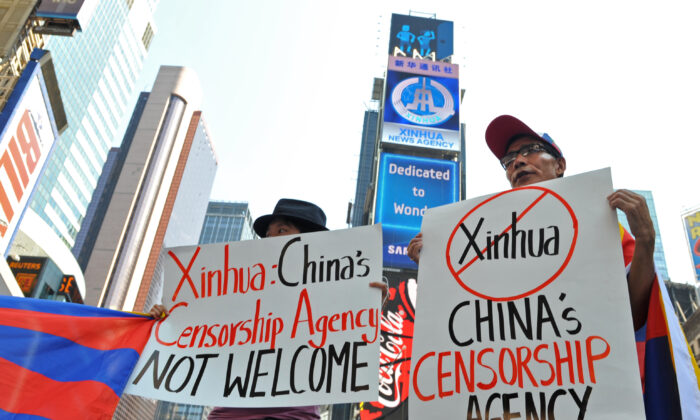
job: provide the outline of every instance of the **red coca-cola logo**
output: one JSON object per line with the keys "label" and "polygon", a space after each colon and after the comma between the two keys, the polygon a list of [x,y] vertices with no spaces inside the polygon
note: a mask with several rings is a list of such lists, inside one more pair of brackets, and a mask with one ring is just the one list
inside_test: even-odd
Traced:
{"label": "red coca-cola logo", "polygon": [[405,419],[408,406],[407,400],[409,392],[412,342],[414,327],[414,305],[416,282],[414,274],[412,278],[396,279],[390,278],[389,299],[381,322],[379,387],[378,401],[364,404],[361,413],[361,420],[384,419]]}

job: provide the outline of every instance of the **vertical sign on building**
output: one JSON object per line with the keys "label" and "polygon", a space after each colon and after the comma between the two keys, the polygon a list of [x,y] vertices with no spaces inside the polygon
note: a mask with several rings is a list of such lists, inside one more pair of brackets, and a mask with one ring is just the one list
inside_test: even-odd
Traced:
{"label": "vertical sign on building", "polygon": [[361,413],[361,420],[404,420],[408,418],[408,402],[415,303],[417,294],[416,272],[417,266],[407,256],[407,244],[421,229],[423,215],[427,209],[455,202],[460,199],[463,143],[460,131],[460,99],[458,66],[450,62],[453,51],[453,23],[436,19],[392,14],[385,90],[381,99],[382,116],[378,130],[380,141],[376,151],[379,158],[375,182],[374,223],[382,223],[384,274],[389,284],[389,300],[382,315],[381,327],[379,389],[378,400],[364,404]]}
{"label": "vertical sign on building", "polygon": [[39,64],[33,60],[26,67],[0,117],[0,251],[5,255],[12,239],[49,154],[57,137],[57,131]]}
{"label": "vertical sign on building", "polygon": [[700,279],[700,209],[682,216],[688,240],[690,253],[692,262],[693,263],[696,282]]}

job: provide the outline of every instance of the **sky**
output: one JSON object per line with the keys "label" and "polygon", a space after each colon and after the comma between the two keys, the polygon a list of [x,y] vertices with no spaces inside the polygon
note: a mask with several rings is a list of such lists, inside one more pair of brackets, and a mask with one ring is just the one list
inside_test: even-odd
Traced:
{"label": "sky", "polygon": [[455,22],[455,52],[452,62],[459,65],[460,88],[465,90],[459,118],[466,126],[466,190],[468,199],[509,189],[503,170],[485,145],[484,132],[489,122],[500,114],[513,114],[537,131],[550,133],[567,157],[567,176],[611,166],[614,187],[653,191],[670,279],[688,284],[695,280],[680,213],[700,205],[698,174],[700,104],[699,3],[692,1],[505,1],[325,1],[161,0],[155,15],[157,29],[138,88],[149,92],[160,65],[184,65],[197,71],[203,91],[202,110],[219,162],[211,198],[217,200],[249,202],[253,218],[271,213],[279,197],[299,198],[317,203],[326,211],[330,229],[346,228],[347,203],[354,200],[364,111],[378,106],[370,101],[373,79],[385,75],[391,14],[417,14]]}

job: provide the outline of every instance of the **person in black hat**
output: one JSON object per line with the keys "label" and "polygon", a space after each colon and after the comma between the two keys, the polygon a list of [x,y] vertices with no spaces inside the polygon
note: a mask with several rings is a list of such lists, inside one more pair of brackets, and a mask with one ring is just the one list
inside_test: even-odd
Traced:
{"label": "person in black hat", "polygon": [[[501,115],[493,120],[487,128],[485,134],[487,145],[499,160],[512,187],[515,188],[562,177],[566,169],[566,161],[560,148],[547,133],[537,133],[517,118],[509,115]],[[628,286],[634,325],[635,329],[641,328],[646,322],[650,292],[656,275],[653,258],[655,238],[655,232],[646,201],[642,196],[627,190],[620,189],[607,196],[609,205],[613,208],[622,210],[627,217],[632,235],[629,251],[623,249],[623,253],[627,252],[631,260],[628,267]],[[408,256],[418,264],[422,247],[422,234],[420,233],[409,242],[407,250]]]}
{"label": "person in black hat", "polygon": [[[257,235],[263,238],[289,235],[329,230],[326,226],[326,216],[322,209],[313,203],[301,200],[283,198],[279,200],[271,214],[259,217],[254,221],[253,228]],[[313,420],[320,419],[319,406],[299,406],[295,407],[251,408],[216,407],[209,413],[208,420],[231,420],[238,419],[251,420],[255,419],[264,420],[286,419]],[[166,308],[162,305],[155,305],[148,314],[157,319],[168,315]],[[381,289],[382,293],[382,301],[385,302],[388,288],[386,284],[379,282],[371,282],[368,286]]]}
{"label": "person in black hat", "polygon": [[321,208],[312,203],[300,200],[283,198],[279,200],[271,214],[265,215],[258,218],[254,221],[253,228],[260,238],[280,236],[287,234],[304,233],[320,231],[327,231],[326,225],[326,216]]}
{"label": "person in black hat", "polygon": [[[326,216],[322,209],[314,204],[306,201],[284,198],[279,200],[271,214],[266,215],[259,217],[254,221],[253,228],[258,235],[263,238],[321,231],[327,231],[326,222]],[[369,284],[372,287],[381,289],[383,302],[386,297],[387,292],[387,288],[386,284],[379,282],[373,282]]]}

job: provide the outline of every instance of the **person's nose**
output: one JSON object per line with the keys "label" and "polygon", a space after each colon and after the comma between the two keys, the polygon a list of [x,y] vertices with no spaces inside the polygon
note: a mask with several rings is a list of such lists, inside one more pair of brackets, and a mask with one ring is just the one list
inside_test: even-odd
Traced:
{"label": "person's nose", "polygon": [[526,156],[525,158],[522,154],[518,153],[513,163],[513,169],[516,169],[523,166],[527,163]]}

